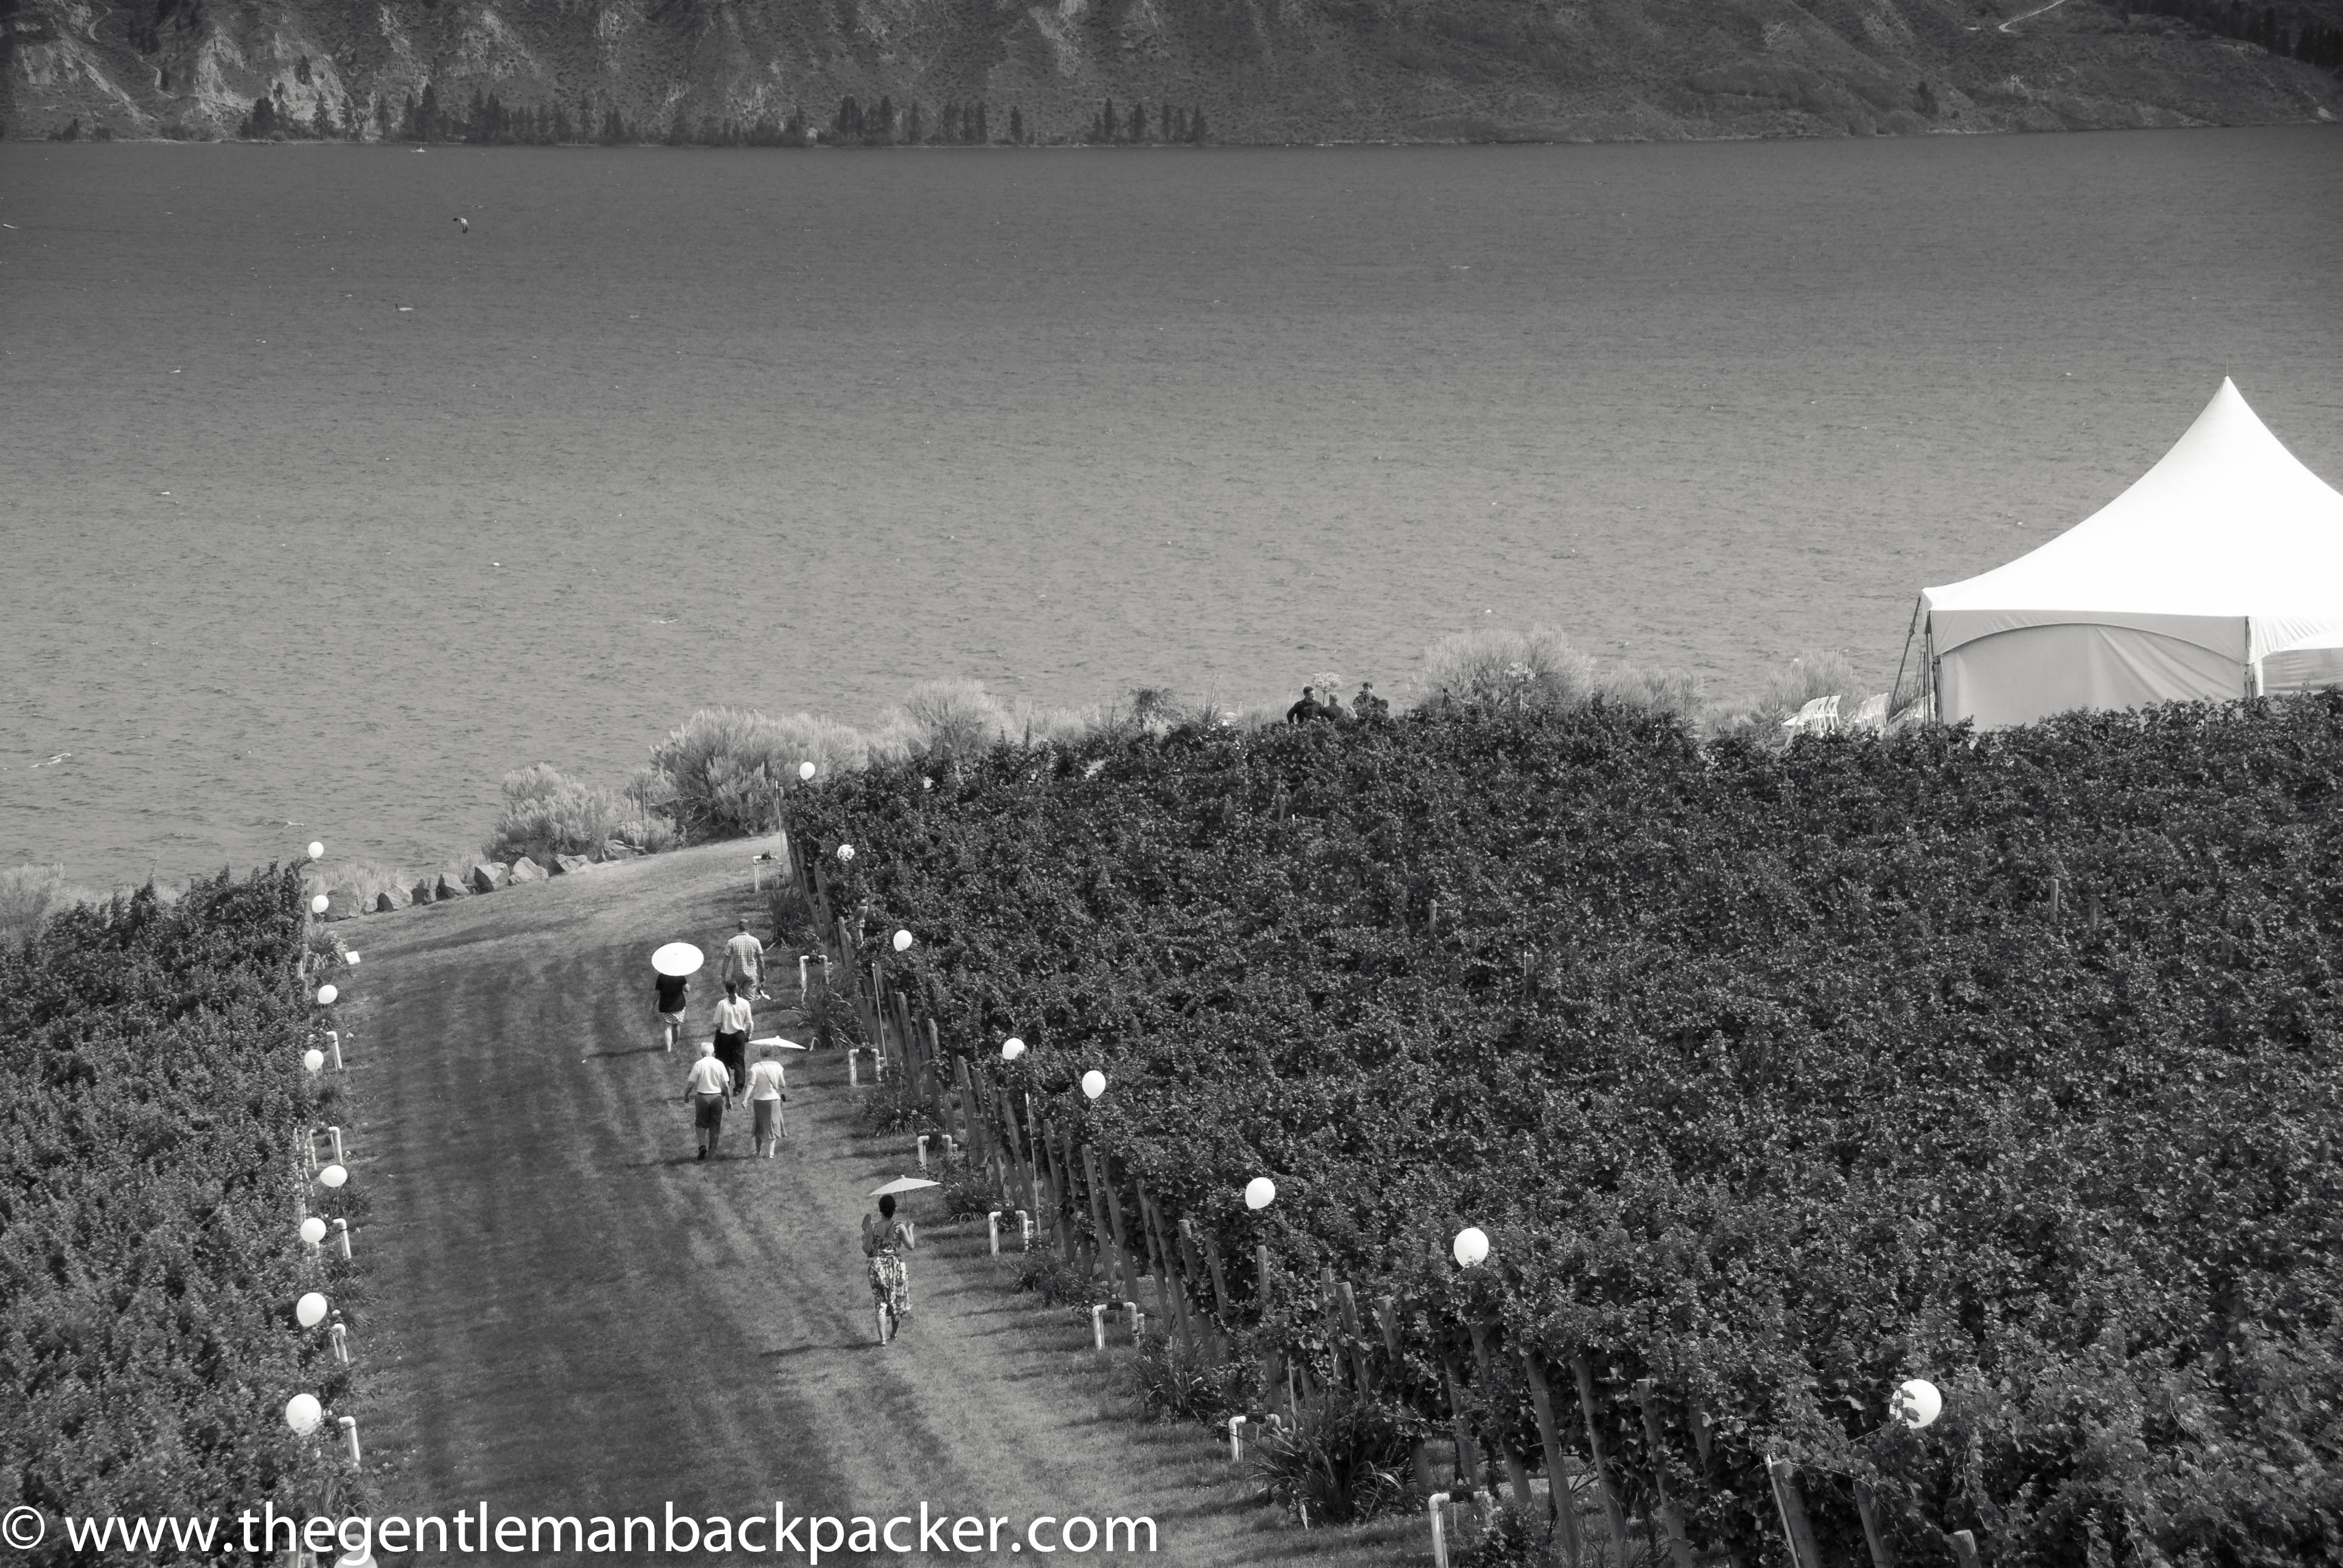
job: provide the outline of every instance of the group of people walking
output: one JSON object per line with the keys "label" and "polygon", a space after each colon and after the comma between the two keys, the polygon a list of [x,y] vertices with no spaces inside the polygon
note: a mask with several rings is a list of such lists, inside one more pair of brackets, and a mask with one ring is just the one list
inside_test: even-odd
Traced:
{"label": "group of people walking", "polygon": [[[763,950],[745,916],[727,945],[722,979],[725,996],[717,1005],[711,1039],[701,1042],[688,1072],[683,1101],[693,1109],[699,1161],[716,1159],[726,1110],[746,1102],[753,1113],[753,1157],[772,1158],[785,1130],[786,1077],[778,1045],[764,1044],[753,1067],[747,1064],[746,1054],[754,1023],[750,1000],[770,1000],[762,987]],[[882,1344],[892,1341],[910,1310],[908,1274],[901,1253],[916,1245],[910,1226],[896,1217],[896,1199],[890,1194],[880,1197],[878,1214],[862,1216],[862,1246]],[[670,1053],[687,1038],[689,977],[659,974],[655,1002],[664,1049]]]}
{"label": "group of people walking", "polygon": [[1388,702],[1374,694],[1372,683],[1363,681],[1347,712],[1343,708],[1338,694],[1330,689],[1322,696],[1314,686],[1304,686],[1300,699],[1286,711],[1286,721],[1293,725],[1319,719],[1340,721],[1350,719],[1371,719],[1388,718],[1390,710]]}
{"label": "group of people walking", "polygon": [[[739,920],[738,934],[727,943],[723,980],[725,996],[717,1005],[712,1040],[702,1042],[686,1078],[685,1101],[693,1107],[699,1161],[716,1157],[726,1108],[746,1103],[753,1113],[752,1157],[771,1158],[786,1129],[782,1107],[787,1100],[785,1072],[777,1046],[766,1044],[753,1068],[746,1060],[753,1020],[749,997],[770,1000],[762,987],[763,950],[745,917]],[[659,975],[657,984],[657,1008],[666,1050],[672,1052],[686,1036],[687,976]]]}

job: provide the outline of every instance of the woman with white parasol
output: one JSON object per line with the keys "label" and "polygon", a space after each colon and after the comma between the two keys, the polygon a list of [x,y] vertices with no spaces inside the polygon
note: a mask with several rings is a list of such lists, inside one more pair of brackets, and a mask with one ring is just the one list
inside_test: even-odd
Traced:
{"label": "woman with white parasol", "polygon": [[672,1052],[685,1034],[685,1014],[688,977],[698,970],[704,962],[704,953],[693,944],[679,941],[661,945],[651,957],[657,978],[657,1008],[667,1051]]}
{"label": "woman with white parasol", "polygon": [[864,1214],[861,1221],[863,1251],[868,1259],[868,1275],[876,1308],[880,1343],[888,1343],[910,1310],[907,1271],[899,1250],[910,1250],[916,1241],[908,1225],[895,1219],[897,1193],[939,1185],[930,1180],[901,1177],[882,1185],[870,1195],[879,1198],[878,1215]]}

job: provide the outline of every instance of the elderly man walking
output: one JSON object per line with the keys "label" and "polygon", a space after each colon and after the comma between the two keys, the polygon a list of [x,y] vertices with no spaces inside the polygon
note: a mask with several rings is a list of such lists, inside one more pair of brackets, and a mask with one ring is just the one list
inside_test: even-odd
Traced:
{"label": "elderly man walking", "polygon": [[701,1042],[699,1058],[689,1071],[685,1099],[695,1110],[695,1127],[699,1135],[699,1160],[713,1157],[719,1138],[725,1105],[733,1086],[730,1072],[717,1060],[713,1041]]}

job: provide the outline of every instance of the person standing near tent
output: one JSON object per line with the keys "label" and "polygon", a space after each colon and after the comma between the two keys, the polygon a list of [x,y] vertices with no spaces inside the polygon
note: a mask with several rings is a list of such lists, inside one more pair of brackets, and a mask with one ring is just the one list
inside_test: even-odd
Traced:
{"label": "person standing near tent", "polygon": [[761,981],[763,946],[750,931],[750,920],[744,916],[738,920],[739,932],[727,942],[724,978],[729,981],[738,981],[743,997],[768,999]]}
{"label": "person standing near tent", "polygon": [[685,1101],[695,1109],[695,1128],[699,1134],[699,1160],[706,1161],[716,1153],[726,1101],[732,1085],[730,1075],[716,1059],[713,1042],[701,1042],[699,1057],[688,1074]]}
{"label": "person standing near tent", "polygon": [[862,1215],[862,1247],[868,1261],[868,1276],[878,1314],[880,1341],[883,1344],[891,1340],[901,1321],[910,1312],[907,1270],[900,1252],[915,1245],[905,1226],[895,1220],[896,1198],[890,1193],[880,1197],[878,1216]]}
{"label": "person standing near tent", "polygon": [[761,1047],[759,1060],[749,1070],[746,1093],[753,1113],[752,1151],[770,1159],[786,1130],[782,1104],[786,1101],[784,1064],[778,1059],[779,1047],[769,1043]]}
{"label": "person standing near tent", "polygon": [[725,999],[718,1003],[713,1045],[716,1055],[732,1079],[736,1104],[747,1075],[746,1049],[752,1025],[750,1004],[739,996],[739,983],[729,979],[725,981]]}

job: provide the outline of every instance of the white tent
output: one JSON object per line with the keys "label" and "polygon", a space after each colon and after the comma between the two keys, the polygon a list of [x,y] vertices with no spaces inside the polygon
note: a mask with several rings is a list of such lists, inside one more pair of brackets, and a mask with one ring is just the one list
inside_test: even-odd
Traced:
{"label": "white tent", "polygon": [[1986,728],[2022,723],[2076,708],[2115,709],[2182,699],[2222,699],[2318,687],[2343,678],[2343,498],[2287,452],[2227,379],[2190,428],[2156,466],[2103,509],[2024,557],[1965,582],[1924,590],[1921,606],[1936,713],[1947,722],[1968,719]]}

